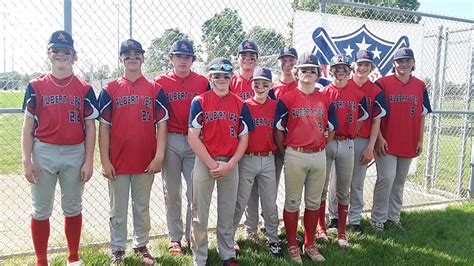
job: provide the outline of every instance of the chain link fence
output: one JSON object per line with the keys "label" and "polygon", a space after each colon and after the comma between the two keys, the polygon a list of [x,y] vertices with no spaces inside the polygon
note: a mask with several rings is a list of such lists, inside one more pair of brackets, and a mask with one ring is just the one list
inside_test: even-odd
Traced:
{"label": "chain link fence", "polygon": [[[421,65],[417,65],[415,75],[426,81],[435,113],[427,118],[425,125],[425,150],[412,166],[405,190],[405,206],[423,205],[462,199],[468,197],[470,181],[470,162],[472,143],[472,93],[474,25],[472,20],[450,18],[383,7],[333,1],[289,0],[198,0],[169,0],[163,1],[141,0],[72,0],[71,25],[79,60],[75,65],[75,73],[91,83],[97,92],[109,81],[121,75],[122,70],[118,62],[119,44],[131,36],[141,42],[146,50],[145,73],[151,79],[170,69],[168,50],[172,43],[179,38],[188,38],[193,42],[198,55],[193,70],[204,75],[206,62],[217,56],[225,56],[235,60],[239,43],[247,37],[256,40],[260,48],[259,64],[271,68],[277,78],[281,74],[276,59],[279,48],[286,44],[291,45],[299,38],[293,28],[293,22],[299,11],[345,15],[374,20],[400,23],[399,27],[417,24],[423,27]],[[20,111],[25,87],[29,80],[50,70],[46,55],[46,42],[52,32],[64,27],[64,4],[71,1],[49,0],[5,0],[0,2],[0,34],[3,38],[0,60],[0,116],[0,184],[1,188],[0,245],[0,258],[32,252],[29,218],[31,200],[29,184],[22,175],[20,140],[23,116]],[[107,243],[109,239],[109,200],[106,180],[100,174],[100,163],[96,151],[94,176],[84,189],[84,220],[82,245]],[[163,235],[167,232],[161,176],[156,175],[152,191],[151,213],[153,237]],[[58,188],[55,200],[55,209],[51,218],[51,235],[48,246],[53,249],[62,248],[66,242],[63,235],[63,219]],[[364,195],[366,210],[370,210],[376,174],[375,165],[369,168]],[[284,198],[284,187],[281,183],[277,202],[281,214]],[[213,205],[210,226],[215,226],[216,213]],[[392,1],[384,1],[386,7]],[[319,25],[306,25],[315,28]]]}

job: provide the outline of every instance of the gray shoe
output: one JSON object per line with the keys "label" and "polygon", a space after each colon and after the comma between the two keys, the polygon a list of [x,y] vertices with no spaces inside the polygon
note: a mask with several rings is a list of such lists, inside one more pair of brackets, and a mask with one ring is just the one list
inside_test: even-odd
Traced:
{"label": "gray shoe", "polygon": [[384,224],[380,222],[371,221],[371,225],[374,230],[380,232],[384,231]]}

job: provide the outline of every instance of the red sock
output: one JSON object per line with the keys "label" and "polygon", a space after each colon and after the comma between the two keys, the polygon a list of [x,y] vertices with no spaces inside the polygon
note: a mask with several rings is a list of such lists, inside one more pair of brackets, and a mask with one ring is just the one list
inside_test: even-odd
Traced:
{"label": "red sock", "polygon": [[309,246],[313,244],[315,235],[318,217],[318,210],[313,210],[305,209],[304,216],[304,226],[305,230],[304,235],[305,239],[304,242],[305,246]]}
{"label": "red sock", "polygon": [[68,247],[68,261],[70,262],[74,262],[79,260],[78,253],[79,246],[81,234],[82,224],[82,214],[72,217],[65,217],[65,234],[67,239]]}
{"label": "red sock", "polygon": [[40,266],[44,265],[48,265],[47,254],[48,241],[50,234],[50,226],[49,219],[43,220],[38,220],[31,218],[31,226],[32,238],[36,256],[37,258],[37,265]]}
{"label": "red sock", "polygon": [[346,221],[348,213],[348,205],[338,204],[338,238],[344,238],[345,240],[346,226]]}
{"label": "red sock", "polygon": [[286,236],[288,244],[288,247],[297,245],[296,237],[298,221],[298,211],[296,212],[289,212],[285,209],[283,213],[283,218],[286,232]]}
{"label": "red sock", "polygon": [[322,199],[318,213],[318,221],[319,229],[320,231],[324,231],[326,232],[325,216],[326,206],[326,201]]}

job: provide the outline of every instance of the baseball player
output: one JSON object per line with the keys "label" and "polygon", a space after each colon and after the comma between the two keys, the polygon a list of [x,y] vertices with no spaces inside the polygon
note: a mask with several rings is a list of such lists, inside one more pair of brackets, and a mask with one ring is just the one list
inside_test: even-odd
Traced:
{"label": "baseball player", "polygon": [[[233,76],[230,85],[230,90],[237,95],[244,101],[252,97],[254,93],[252,87],[252,77],[258,62],[258,45],[252,40],[244,40],[238,47],[239,72],[237,75]],[[246,238],[255,243],[259,243],[260,241],[257,230],[259,219],[259,207],[258,180],[256,180],[253,185],[249,200],[245,212],[245,219],[244,223],[245,229],[245,234]]]}
{"label": "baseball player", "polygon": [[93,171],[93,154],[95,143],[95,120],[98,116],[98,109],[97,100],[91,86],[74,75],[73,70],[73,65],[77,58],[73,39],[67,31],[56,31],[50,37],[47,48],[48,59],[51,63],[51,72],[34,79],[27,85],[23,106],[25,114],[22,132],[22,160],[25,176],[31,184],[32,207],[31,216],[31,227],[32,239],[37,260],[37,265],[48,265],[47,251],[50,228],[49,218],[52,213],[56,183],[59,181],[61,189],[61,205],[65,219],[65,232],[68,249],[67,265],[83,265],[79,258],[78,254],[82,225],[82,194],[85,183],[91,178]]}
{"label": "baseball player", "polygon": [[[239,180],[238,191],[233,224],[234,228],[234,233],[236,231],[248,202],[254,181],[258,179],[258,189],[261,200],[263,215],[265,223],[265,231],[268,241],[268,247],[271,254],[276,257],[283,257],[280,240],[278,236],[278,228],[279,222],[277,212],[276,200],[277,194],[277,185],[275,173],[275,162],[274,155],[276,148],[274,141],[273,127],[276,107],[276,101],[268,98],[268,94],[272,86],[272,74],[269,68],[257,68],[253,75],[252,82],[254,93],[253,97],[245,101],[250,111],[255,129],[249,133],[249,142],[245,154],[239,162]],[[238,245],[236,245],[238,251]]]}
{"label": "baseball player", "polygon": [[148,252],[147,245],[149,240],[150,222],[149,206],[151,189],[155,173],[160,172],[165,150],[166,140],[168,112],[166,108],[166,97],[162,89],[156,84],[149,81],[142,75],[141,68],[144,61],[144,51],[138,41],[130,39],[121,43],[119,60],[124,66],[124,75],[106,85],[99,95],[100,116],[99,137],[100,156],[103,174],[108,180],[111,211],[110,216],[111,244],[112,254],[111,263],[123,265],[127,240],[127,218],[129,195],[131,193],[133,216],[133,251],[140,256],[144,264],[154,264],[157,260]]}
{"label": "baseball player", "polygon": [[401,48],[395,52],[393,64],[393,75],[380,78],[376,82],[383,90],[390,113],[381,119],[381,129],[375,146],[376,154],[377,178],[374,190],[373,206],[371,215],[372,225],[376,230],[383,231],[385,223],[391,224],[403,230],[400,220],[400,211],[403,204],[403,189],[412,159],[422,153],[424,128],[424,116],[432,112],[425,83],[412,75],[415,65],[414,52],[409,48]]}
{"label": "baseball player", "polygon": [[334,106],[327,97],[315,89],[316,82],[321,74],[320,67],[315,56],[310,53],[303,53],[299,58],[294,74],[298,84],[297,89],[289,92],[282,96],[278,101],[275,120],[277,129],[275,137],[278,148],[284,156],[285,188],[285,202],[283,216],[288,244],[288,252],[293,261],[301,264],[302,262],[296,238],[300,204],[303,190],[304,189],[305,208],[303,221],[305,230],[304,235],[304,252],[314,261],[324,261],[325,259],[319,252],[314,243],[318,211],[326,173],[326,162],[325,147],[327,142],[324,132],[329,131],[329,139],[332,138],[334,129],[338,127]]}
{"label": "baseball player", "polygon": [[246,150],[248,142],[248,131],[254,129],[248,106],[236,95],[229,91],[230,82],[233,72],[233,68],[230,60],[223,58],[212,59],[209,69],[209,79],[212,89],[194,98],[191,104],[189,122],[188,141],[196,156],[193,172],[193,211],[191,237],[191,247],[193,254],[194,265],[206,265],[208,254],[208,221],[210,204],[215,183],[217,183],[217,248],[224,265],[236,265],[235,259],[233,218],[235,211],[239,178],[238,171],[238,163]]}
{"label": "baseball player", "polygon": [[192,71],[191,67],[196,58],[192,44],[187,40],[178,40],[171,46],[170,53],[170,60],[173,66],[173,70],[156,78],[155,81],[161,85],[166,95],[168,101],[169,119],[167,122],[168,129],[166,150],[163,165],[162,175],[163,179],[163,188],[165,195],[166,211],[167,223],[170,241],[169,246],[169,251],[172,256],[182,255],[181,242],[183,235],[183,222],[181,217],[182,181],[182,174],[186,185],[187,209],[186,214],[185,241],[190,244],[191,209],[192,197],[192,179],[191,174],[195,159],[194,153],[189,145],[187,140],[189,111],[191,100],[196,96],[206,91],[209,85],[207,78]]}
{"label": "baseball player", "polygon": [[354,140],[359,122],[368,119],[367,105],[364,93],[357,88],[353,83],[349,83],[349,78],[351,71],[351,58],[345,55],[339,54],[330,59],[330,74],[333,78],[332,84],[321,90],[321,93],[327,96],[334,104],[339,124],[339,128],[337,129],[333,140],[329,142],[326,148],[327,163],[326,168],[326,179],[321,199],[321,203],[318,221],[320,228],[318,232],[318,237],[328,241],[325,225],[325,205],[330,173],[334,161],[335,163],[335,174],[331,182],[336,182],[336,189],[338,205],[338,243],[340,247],[345,248],[350,246],[345,234],[348,207],[350,198],[350,191],[354,161]]}
{"label": "baseball player", "polygon": [[[352,63],[352,77],[349,82],[354,84],[360,91],[364,92],[368,105],[368,111],[371,118],[361,122],[354,141],[354,166],[351,185],[350,198],[350,202],[348,216],[349,227],[356,233],[362,233],[362,228],[360,224],[362,210],[364,205],[363,192],[364,181],[367,169],[367,165],[374,157],[374,147],[380,127],[380,118],[387,114],[387,108],[384,94],[379,87],[369,80],[369,74],[373,71],[375,67],[373,63],[373,52],[365,50],[360,50],[356,55],[355,62]],[[338,224],[336,188],[334,181],[329,187],[329,192],[330,198],[328,208],[331,220],[331,224],[335,220],[334,224]]]}

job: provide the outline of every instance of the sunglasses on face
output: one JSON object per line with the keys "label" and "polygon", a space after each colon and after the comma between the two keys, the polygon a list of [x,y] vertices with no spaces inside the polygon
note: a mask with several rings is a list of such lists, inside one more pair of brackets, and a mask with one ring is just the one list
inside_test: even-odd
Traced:
{"label": "sunglasses on face", "polygon": [[57,54],[62,53],[66,55],[72,55],[73,53],[73,51],[69,49],[50,49],[50,52],[53,54]]}
{"label": "sunglasses on face", "polygon": [[210,70],[220,70],[231,71],[233,70],[232,65],[226,64],[216,64],[212,65],[209,69]]}

